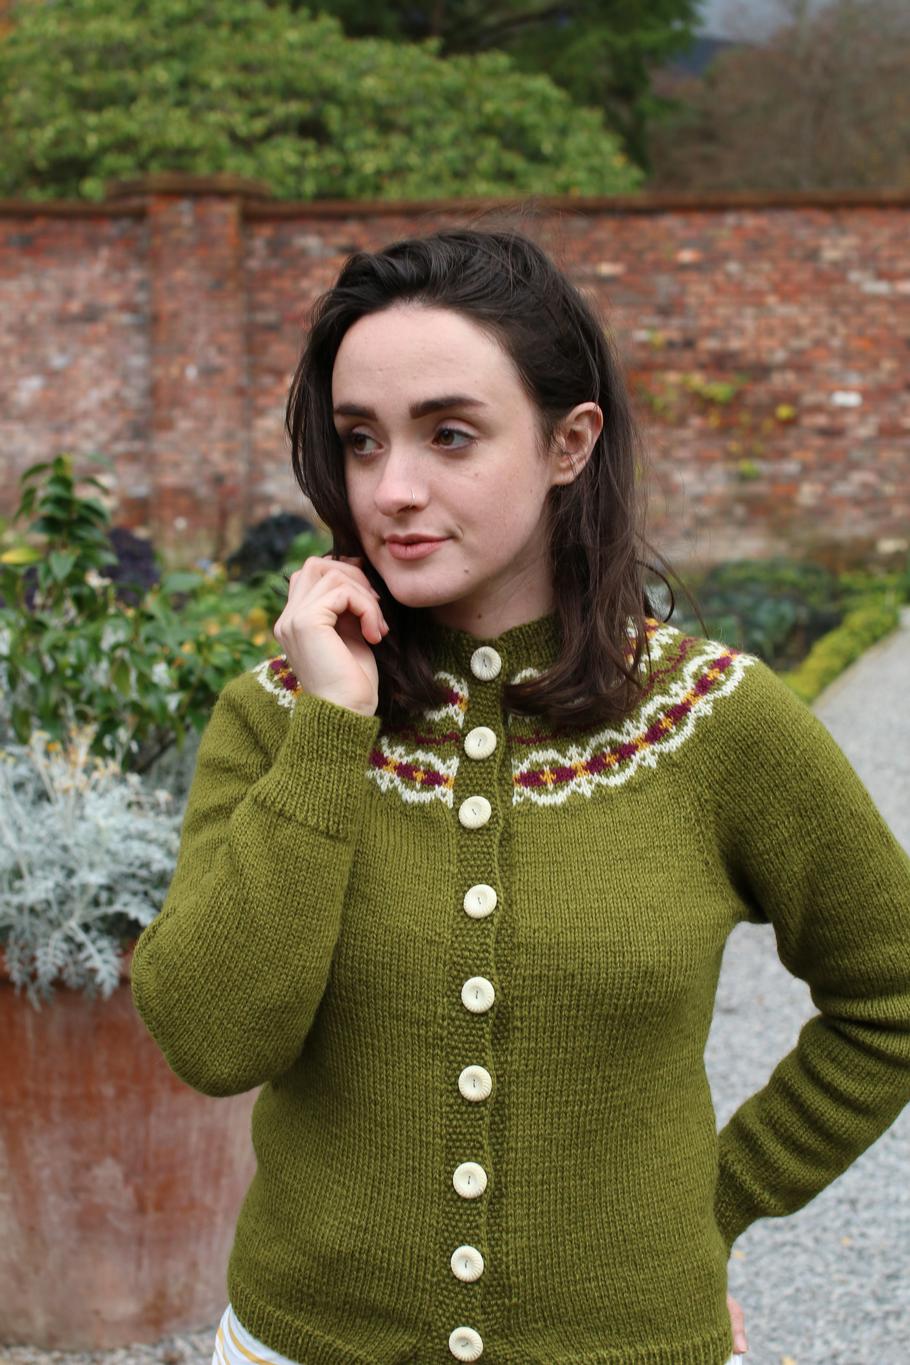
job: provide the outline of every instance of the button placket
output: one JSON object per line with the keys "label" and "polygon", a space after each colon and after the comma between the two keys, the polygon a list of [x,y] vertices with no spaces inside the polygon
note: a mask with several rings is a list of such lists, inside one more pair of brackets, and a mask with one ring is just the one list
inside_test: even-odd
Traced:
{"label": "button placket", "polygon": [[[466,1010],[479,1015],[489,1012],[496,998],[495,988],[487,976],[475,975],[465,980],[461,989],[461,1001]],[[492,1078],[487,1068],[477,1063],[464,1065],[457,1079],[460,1095],[470,1102],[485,1101],[492,1091]],[[450,1263],[453,1274],[462,1281],[472,1282],[480,1278],[485,1268],[484,1258],[479,1249],[469,1244],[462,1244],[452,1252]],[[453,1184],[461,1197],[474,1200],[485,1191],[488,1172],[476,1162],[460,1163],[453,1175]],[[492,818],[492,807],[489,799],[480,793],[475,793],[462,800],[458,808],[459,823],[467,830],[481,829]],[[476,920],[488,917],[497,905],[497,892],[487,883],[477,882],[464,893],[463,907],[466,914]],[[483,1339],[471,1326],[461,1325],[450,1333],[448,1344],[451,1354],[458,1360],[478,1360],[483,1352]],[[465,734],[463,747],[468,758],[479,761],[494,755],[498,741],[496,732],[488,725],[476,725]],[[491,681],[501,673],[502,659],[498,652],[490,646],[483,645],[474,650],[470,660],[471,673],[482,681]]]}

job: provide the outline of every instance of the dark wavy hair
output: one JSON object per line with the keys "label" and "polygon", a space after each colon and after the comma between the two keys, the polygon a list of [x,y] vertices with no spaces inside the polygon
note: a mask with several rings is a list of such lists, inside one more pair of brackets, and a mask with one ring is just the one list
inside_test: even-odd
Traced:
{"label": "dark wavy hair", "polygon": [[645,586],[644,570],[651,568],[670,590],[670,616],[676,603],[665,576],[636,555],[645,517],[644,449],[614,341],[603,321],[543,248],[508,221],[505,227],[461,226],[398,240],[375,252],[358,250],[347,257],[334,285],[318,297],[310,312],[308,336],[289,391],[286,414],[294,477],[333,537],[332,555],[364,555],[364,572],[377,591],[390,631],[375,648],[379,677],[378,714],[388,721],[402,720],[414,710],[441,705],[446,692],[434,678],[420,619],[427,610],[398,603],[363,551],[346,498],[342,444],[332,420],[332,372],[341,341],[354,321],[401,301],[452,309],[496,339],[511,359],[536,412],[540,456],[551,450],[556,425],[575,405],[592,400],[603,410],[604,424],[586,464],[572,482],[551,487],[549,548],[555,606],[562,644],[558,660],[542,674],[521,683],[503,685],[503,706],[515,712],[543,716],[553,728],[576,729],[621,719],[633,709],[643,686],[638,666],[648,646],[644,618],[656,616],[655,604]]}

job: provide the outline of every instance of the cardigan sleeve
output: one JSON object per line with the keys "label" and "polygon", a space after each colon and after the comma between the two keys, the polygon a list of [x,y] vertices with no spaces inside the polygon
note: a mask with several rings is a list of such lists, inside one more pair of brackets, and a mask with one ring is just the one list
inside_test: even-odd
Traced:
{"label": "cardigan sleeve", "polygon": [[820,720],[762,660],[751,659],[735,692],[716,703],[699,788],[710,810],[709,833],[725,872],[746,904],[752,921],[772,923],[780,959],[790,972],[806,982],[818,1012],[803,1025],[795,1047],[778,1062],[765,1086],[741,1104],[718,1134],[719,1173],[715,1201],[716,1221],[728,1247],[755,1219],[795,1213],[823,1190],[890,1126],[910,1099],[910,858],[889,829],[855,770]]}
{"label": "cardigan sleeve", "polygon": [[175,1074],[196,1090],[216,1097],[246,1092],[286,1070],[300,1052],[325,989],[340,924],[366,786],[365,769],[381,720],[302,692],[289,716],[249,674],[240,676],[223,688],[201,737],[182,825],[177,862],[162,908],[136,941],[131,966],[131,991],[136,1008]]}

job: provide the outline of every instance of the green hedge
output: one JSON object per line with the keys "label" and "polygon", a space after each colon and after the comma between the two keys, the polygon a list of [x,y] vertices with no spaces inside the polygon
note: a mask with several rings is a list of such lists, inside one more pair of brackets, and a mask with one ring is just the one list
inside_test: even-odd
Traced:
{"label": "green hedge", "polygon": [[893,596],[878,595],[854,606],[847,614],[841,624],[816,642],[803,662],[795,669],[779,675],[804,702],[810,703],[852,663],[856,660],[872,645],[895,629],[900,624],[900,606]]}

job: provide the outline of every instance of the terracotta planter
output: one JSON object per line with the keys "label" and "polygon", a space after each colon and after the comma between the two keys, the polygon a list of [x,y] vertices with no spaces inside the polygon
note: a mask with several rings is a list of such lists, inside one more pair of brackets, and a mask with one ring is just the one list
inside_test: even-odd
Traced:
{"label": "terracotta planter", "polygon": [[174,1332],[199,1330],[216,1321],[226,1303],[226,1269],[237,1213],[255,1169],[249,1118],[259,1091],[216,1099],[191,1090],[172,1073],[135,1010],[129,987],[130,948],[122,966],[120,986],[106,1002],[55,983],[55,996],[38,1011],[11,984],[0,949],[0,1341],[66,1350],[104,1349],[157,1340]]}

